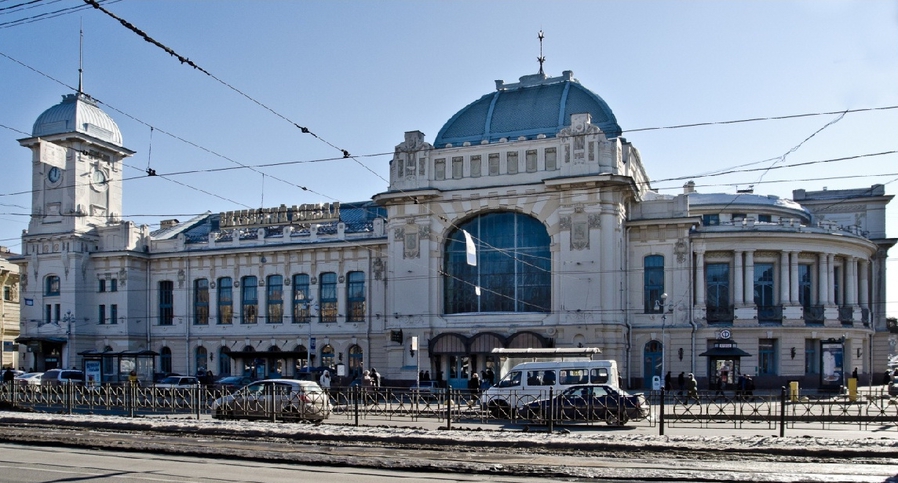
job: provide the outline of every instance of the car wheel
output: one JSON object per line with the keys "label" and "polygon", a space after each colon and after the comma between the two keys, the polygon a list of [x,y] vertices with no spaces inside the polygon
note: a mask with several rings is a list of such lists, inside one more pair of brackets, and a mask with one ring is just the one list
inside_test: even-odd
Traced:
{"label": "car wheel", "polygon": [[618,413],[616,411],[607,411],[605,418],[606,423],[610,426],[620,426],[624,425],[629,420],[625,413],[618,416]]}
{"label": "car wheel", "polygon": [[491,416],[495,418],[502,418],[506,419],[510,417],[511,412],[510,407],[506,401],[491,401],[488,405],[488,410]]}

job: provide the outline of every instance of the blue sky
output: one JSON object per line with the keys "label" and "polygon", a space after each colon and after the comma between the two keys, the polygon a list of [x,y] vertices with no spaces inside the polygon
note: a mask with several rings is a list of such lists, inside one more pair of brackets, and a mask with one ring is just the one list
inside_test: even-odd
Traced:
{"label": "blue sky", "polygon": [[[686,128],[642,130],[676,125],[898,106],[898,3],[893,1],[663,2],[541,2],[155,1],[121,0],[102,5],[234,88],[181,63],[96,9],[63,10],[83,5],[82,0],[45,1],[21,10],[19,0],[0,1],[0,158],[0,244],[19,252],[21,231],[27,227],[30,202],[30,186],[30,154],[15,141],[26,136],[38,115],[61,99],[77,83],[79,24],[84,30],[84,87],[120,125],[126,147],[138,152],[126,162],[124,193],[124,217],[155,228],[162,218],[186,219],[200,212],[331,201],[362,201],[387,188],[389,155],[408,130],[422,130],[431,142],[444,122],[465,105],[493,90],[496,78],[510,82],[538,70],[538,30],[545,31],[546,73],[557,76],[565,69],[610,104],[626,136],[639,150],[654,187],[671,194],[681,192],[682,176],[695,180],[700,192],[731,192],[754,185],[755,192],[790,197],[793,189],[856,188],[885,183],[888,195],[897,193],[898,155],[865,156],[897,149],[898,109]],[[898,315],[898,253],[890,254],[890,315]],[[730,167],[755,168],[771,166],[779,158],[778,166],[817,161],[804,167],[708,176]],[[161,174],[200,170],[166,179],[140,177],[148,165]],[[888,220],[888,236],[897,237],[898,205],[893,205]],[[210,172],[202,170],[289,162],[284,166]],[[317,134],[326,143],[306,134],[259,103]],[[341,152],[328,144],[350,151],[358,160],[340,160]],[[820,162],[848,156],[863,156],[850,161]]]}

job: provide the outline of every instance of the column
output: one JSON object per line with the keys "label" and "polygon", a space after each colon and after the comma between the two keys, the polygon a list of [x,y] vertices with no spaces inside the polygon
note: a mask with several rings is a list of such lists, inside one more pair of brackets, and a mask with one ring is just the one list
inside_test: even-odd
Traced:
{"label": "column", "polygon": [[869,309],[869,286],[868,282],[869,272],[869,264],[868,260],[859,260],[859,305],[863,308]]}
{"label": "column", "polygon": [[834,275],[835,259],[835,254],[827,254],[827,268],[826,272],[827,284],[827,305],[835,305],[835,279]]}
{"label": "column", "polygon": [[746,304],[754,304],[754,266],[753,257],[754,251],[750,250],[745,252],[744,279],[744,299]]}
{"label": "column", "polygon": [[846,265],[846,287],[845,306],[853,306],[857,305],[857,298],[858,292],[857,287],[858,276],[857,278],[858,266],[858,261],[856,257],[848,257]]}
{"label": "column", "polygon": [[784,304],[788,303],[790,296],[790,289],[789,276],[790,272],[789,257],[789,252],[783,251],[782,250],[780,260],[780,280],[779,289],[780,287],[779,303]]}
{"label": "column", "polygon": [[825,253],[820,253],[818,256],[818,282],[817,291],[818,295],[817,300],[817,304],[824,306],[829,305],[829,300],[828,296],[829,292],[829,272],[827,264],[829,259]]}
{"label": "column", "polygon": [[704,250],[697,250],[695,253],[696,262],[695,275],[695,283],[694,287],[695,295],[695,305],[705,305],[705,298],[706,292],[704,268]]}
{"label": "column", "polygon": [[790,294],[789,301],[791,305],[799,305],[799,289],[800,285],[799,274],[799,266],[798,262],[799,258],[799,252],[797,251],[790,252],[791,257],[790,270]]}
{"label": "column", "polygon": [[743,270],[743,253],[740,249],[734,252],[734,290],[733,288],[734,296],[734,304],[737,308],[744,304],[744,293],[743,281],[744,277]]}

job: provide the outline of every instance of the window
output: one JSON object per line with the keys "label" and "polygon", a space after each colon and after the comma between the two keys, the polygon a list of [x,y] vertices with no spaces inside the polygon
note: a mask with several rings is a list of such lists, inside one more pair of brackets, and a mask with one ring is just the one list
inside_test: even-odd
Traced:
{"label": "window", "polygon": [[360,375],[361,371],[363,367],[363,352],[362,348],[358,345],[352,345],[349,350],[349,374],[352,376]]}
{"label": "window", "polygon": [[172,373],[172,356],[171,349],[167,347],[163,347],[160,352],[160,371],[165,374]]}
{"label": "window", "polygon": [[230,277],[223,277],[218,280],[218,295],[217,299],[218,309],[218,324],[233,324],[233,297],[232,290],[233,282]]}
{"label": "window", "polygon": [[[550,238],[544,225],[530,216],[508,212],[496,212],[477,216],[461,224],[449,234],[445,246],[444,310],[446,314],[486,312],[549,312],[551,307],[551,257],[549,249]],[[464,231],[468,232],[475,241],[477,262],[476,266],[468,265]]]}
{"label": "window", "polygon": [[774,292],[774,265],[771,263],[754,263],[754,303],[759,307],[770,307],[775,305]]}
{"label": "window", "polygon": [[527,172],[535,172],[537,169],[537,150],[526,150],[525,167]]}
{"label": "window", "polygon": [[194,324],[203,325],[208,325],[209,321],[209,284],[208,279],[197,279],[194,283]]}
{"label": "window", "polygon": [[470,157],[470,177],[480,177],[482,172],[481,155],[475,155]]}
{"label": "window", "polygon": [[664,292],[664,258],[660,255],[652,255],[644,257],[644,313],[660,313],[664,311],[661,305],[661,296]]}
{"label": "window", "polygon": [[452,179],[461,179],[463,176],[463,163],[464,157],[452,157]]}
{"label": "window", "polygon": [[241,287],[242,293],[242,313],[241,324],[256,324],[258,313],[258,295],[257,278],[254,276],[247,276],[242,279]]}
{"label": "window", "polygon": [[104,279],[100,279],[99,278],[98,283],[99,281],[98,292],[105,292],[106,290],[106,280]]}
{"label": "window", "polygon": [[840,288],[841,276],[841,267],[834,267],[833,270],[834,277],[833,278],[834,302],[836,306],[841,305],[841,292]]}
{"label": "window", "polygon": [[335,273],[331,272],[321,273],[319,301],[319,321],[324,323],[337,321],[337,277]]}
{"label": "window", "polygon": [[159,325],[172,325],[174,312],[173,309],[173,288],[174,286],[172,281],[160,281],[158,286],[159,288]]}
{"label": "window", "polygon": [[552,171],[557,169],[556,152],[556,148],[546,148],[545,153],[545,171]]}
{"label": "window", "polygon": [[488,171],[489,176],[495,176],[499,174],[499,153],[493,153],[488,155],[488,167],[489,173]]}
{"label": "window", "polygon": [[117,292],[117,279],[113,278],[111,280],[110,278],[109,291],[112,292]]}
{"label": "window", "polygon": [[208,370],[208,353],[204,346],[200,346],[196,348],[195,355],[195,362],[196,372],[199,376],[201,372],[204,373]]}
{"label": "window", "polygon": [[347,296],[347,322],[363,322],[366,314],[365,285],[365,277],[364,272],[356,271],[348,273]]}
{"label": "window", "polygon": [[759,339],[758,362],[758,371],[759,375],[776,375],[776,339]]}
{"label": "window", "polygon": [[117,304],[112,304],[110,305],[109,306],[109,323],[112,324],[117,324],[118,316]]}
{"label": "window", "polygon": [[310,303],[309,278],[308,274],[297,274],[293,276],[293,323],[306,323],[310,322],[310,309],[308,305]]}
{"label": "window", "polygon": [[758,214],[758,222],[770,223],[772,221],[771,216],[771,215],[760,214],[759,216]]}
{"label": "window", "polygon": [[106,323],[106,306],[104,305],[99,305],[98,310],[98,324],[102,325]]}
{"label": "window", "polygon": [[702,222],[703,226],[712,226],[719,225],[719,214],[707,214],[702,216]]}
{"label": "window", "polygon": [[507,174],[514,174],[518,173],[518,152],[506,152],[507,170]]}
{"label": "window", "polygon": [[45,294],[47,296],[56,296],[60,295],[60,277],[53,275],[51,275],[46,277]]}
{"label": "window", "polygon": [[8,286],[4,286],[3,289],[3,300],[6,301],[13,301],[12,298],[12,287]]}
{"label": "window", "polygon": [[805,374],[820,374],[817,348],[817,340],[813,339],[805,339]]}
{"label": "window", "polygon": [[707,299],[707,306],[717,308],[727,308],[730,306],[729,297],[729,263],[709,263],[706,267]]}
{"label": "window", "polygon": [[435,180],[445,180],[445,158],[435,159],[435,167],[434,165],[435,173]]}
{"label": "window", "polygon": [[267,323],[274,323],[278,324],[283,323],[283,277],[280,275],[269,275],[267,278],[267,303],[266,307],[267,313]]}
{"label": "window", "polygon": [[329,367],[334,365],[334,348],[330,345],[325,345],[321,350],[321,358],[320,365],[325,367]]}
{"label": "window", "polygon": [[812,304],[812,297],[811,270],[811,266],[802,264],[798,266],[799,292],[799,304],[806,309],[810,308]]}

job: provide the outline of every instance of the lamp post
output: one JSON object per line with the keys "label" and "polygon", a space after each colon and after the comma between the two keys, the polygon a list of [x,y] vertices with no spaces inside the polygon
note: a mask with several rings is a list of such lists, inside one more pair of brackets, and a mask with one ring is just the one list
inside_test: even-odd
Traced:
{"label": "lamp post", "polygon": [[662,333],[661,342],[662,346],[661,357],[661,369],[662,387],[664,387],[666,382],[665,377],[666,377],[665,368],[666,358],[665,360],[666,350],[666,341],[665,337],[666,333],[666,312],[667,314],[666,301],[669,295],[666,293],[662,293],[660,297],[660,306],[662,313]]}

